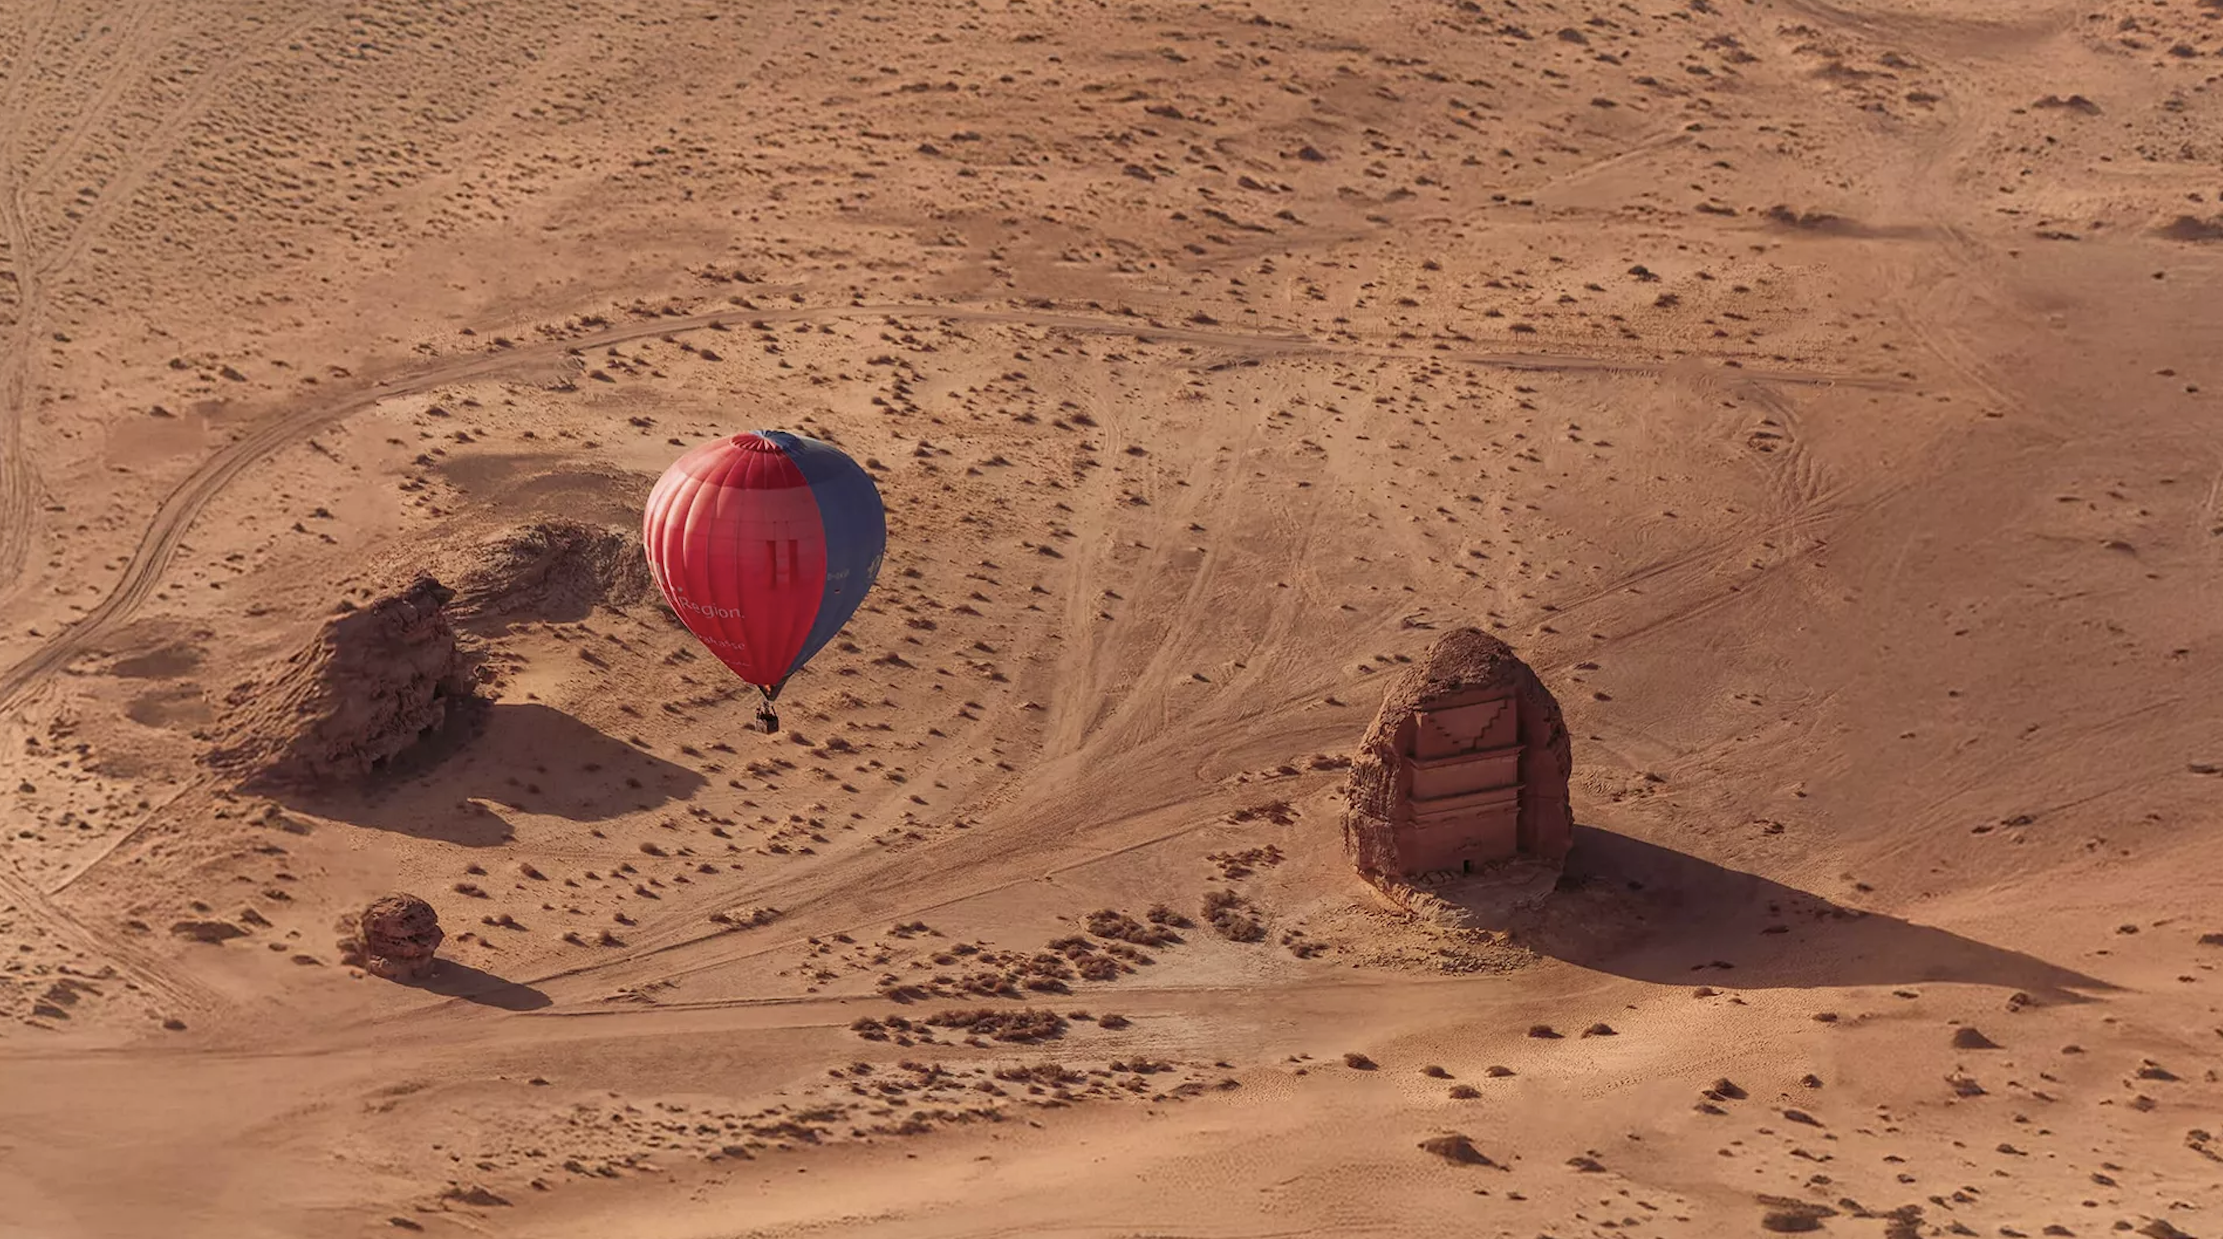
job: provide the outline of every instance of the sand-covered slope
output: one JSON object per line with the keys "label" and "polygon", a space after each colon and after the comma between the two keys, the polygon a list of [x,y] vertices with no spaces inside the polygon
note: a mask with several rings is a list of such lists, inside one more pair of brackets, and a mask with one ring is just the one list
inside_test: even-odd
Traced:
{"label": "sand-covered slope", "polygon": [[[2223,11],[2209,1],[1761,0],[868,4],[23,0],[0,23],[0,1236],[75,1236],[1392,1235],[2223,1235],[2223,720],[2223,178]],[[1576,848],[1549,907],[1499,931],[1447,929],[1392,908],[1351,873],[1339,831],[1346,768],[1395,671],[1468,623],[1507,640],[1557,697],[1572,744]],[[782,697],[783,734],[752,731],[753,697],[675,623],[630,559],[648,485],[686,444],[762,426],[833,440],[868,467],[887,498],[891,542],[877,591]],[[430,900],[447,933],[432,977],[404,986],[344,964],[337,927],[396,889]]]}

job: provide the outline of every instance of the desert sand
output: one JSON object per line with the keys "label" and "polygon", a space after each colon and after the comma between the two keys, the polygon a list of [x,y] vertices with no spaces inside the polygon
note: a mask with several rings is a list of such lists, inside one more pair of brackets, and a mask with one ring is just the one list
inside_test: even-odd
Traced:
{"label": "desert sand", "polygon": [[[0,30],[0,1235],[30,1239],[478,1234],[606,1239],[875,1236],[2223,1235],[2223,8],[2214,0],[1238,0],[808,5],[777,0],[9,0]],[[889,508],[888,564],[851,627],[786,689],[781,735],[751,731],[752,698],[609,557],[565,560],[561,589],[485,572],[565,520],[632,537],[649,484],[686,444],[762,426],[831,438],[870,467]],[[1394,670],[1462,623],[1507,640],[1558,696],[1572,740],[1575,852],[1546,912],[1510,930],[1448,930],[1389,904],[1352,874],[1337,832],[1344,772]],[[423,572],[451,586],[477,702],[365,777],[260,791],[220,754],[269,755],[322,627]],[[429,980],[397,984],[345,963],[333,926],[392,890],[430,900],[447,934]]]}

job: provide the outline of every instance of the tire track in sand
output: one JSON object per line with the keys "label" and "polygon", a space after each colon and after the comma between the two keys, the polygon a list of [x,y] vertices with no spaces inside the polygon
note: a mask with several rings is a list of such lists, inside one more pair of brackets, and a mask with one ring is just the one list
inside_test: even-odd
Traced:
{"label": "tire track in sand", "polygon": [[[144,60],[125,55],[145,42],[138,25],[159,9],[149,2],[130,14],[133,25],[89,105],[77,111],[72,124],[29,176],[19,153],[26,117],[20,88],[26,71],[36,60],[58,5],[50,2],[39,19],[38,33],[0,99],[0,114],[8,127],[0,133],[0,248],[15,285],[14,320],[0,346],[0,597],[21,584],[35,535],[37,481],[24,445],[24,423],[30,412],[38,325],[44,316],[44,288],[48,278],[64,274],[169,156],[180,137],[238,72],[330,15],[314,11],[273,29],[206,73],[130,153],[90,210],[72,223],[50,255],[38,252],[26,202],[30,193],[65,167],[93,129],[125,95],[132,77],[146,68]],[[12,694],[13,688],[0,689],[0,704]]]}
{"label": "tire track in sand", "polygon": [[[0,338],[0,595],[10,591],[21,581],[31,548],[35,482],[23,448],[23,426],[32,384],[35,325],[42,313],[39,280],[28,247],[28,233],[21,214],[18,188],[11,178],[0,180],[0,252],[6,256],[0,271],[12,276],[14,292],[13,320],[4,338]],[[5,174],[5,158],[0,156],[0,176]]]}
{"label": "tire track in sand", "polygon": [[[924,303],[890,303],[746,312],[725,311],[645,320],[575,337],[480,354],[377,380],[372,387],[331,403],[309,407],[261,425],[215,453],[178,484],[162,502],[114,589],[73,625],[0,674],[0,710],[16,707],[31,689],[92,647],[93,640],[144,605],[199,513],[245,471],[282,448],[384,401],[458,383],[485,380],[556,362],[578,350],[746,321],[781,322],[879,317],[913,317],[999,324],[1197,344],[1264,356],[1353,355],[1536,371],[1655,374],[1671,362],[1572,354],[1413,351],[1317,342],[1301,337],[1163,327],[1147,321]],[[1895,387],[1897,381],[1875,377],[1739,370],[1745,381],[1824,386]]]}
{"label": "tire track in sand", "polygon": [[22,422],[29,393],[35,325],[41,314],[39,284],[29,231],[23,219],[19,150],[25,116],[23,86],[41,53],[58,7],[58,0],[49,0],[33,19],[26,13],[28,35],[0,100],[0,210],[0,273],[9,277],[12,288],[11,318],[5,336],[0,338],[0,596],[11,590],[21,578],[31,543],[33,480],[22,446]]}
{"label": "tire track in sand", "polygon": [[[129,13],[103,23],[93,36],[81,39],[84,49],[63,76],[69,79],[85,75],[88,64],[100,61],[96,87],[89,98],[77,107],[63,132],[22,182],[25,193],[38,192],[73,164],[88,138],[94,133],[154,57],[149,45],[169,30],[147,20],[158,12],[155,0],[141,0]],[[118,25],[125,31],[119,38],[106,38]]]}
{"label": "tire track in sand", "polygon": [[52,276],[74,264],[88,246],[103,233],[113,215],[131,203],[152,176],[166,162],[185,133],[238,73],[296,39],[335,14],[312,11],[290,22],[274,26],[223,61],[222,66],[199,75],[193,87],[173,106],[153,131],[133,148],[128,158],[42,270]]}

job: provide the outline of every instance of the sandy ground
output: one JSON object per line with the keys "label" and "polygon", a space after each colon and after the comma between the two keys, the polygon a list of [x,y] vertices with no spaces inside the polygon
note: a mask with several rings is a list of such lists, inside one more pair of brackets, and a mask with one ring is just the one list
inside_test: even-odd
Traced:
{"label": "sandy ground", "polygon": [[[860,4],[498,0],[14,0],[0,14],[0,1236],[1073,1236],[1929,1234],[2223,1236],[2223,715],[2223,11],[2214,0],[1697,0]],[[233,686],[446,541],[559,514],[624,526],[677,445],[761,425],[832,436],[872,467],[890,506],[891,552],[873,602],[787,693],[788,736],[752,735],[749,703],[653,605],[531,617],[484,637],[495,700],[480,732],[369,786],[279,802],[235,793],[199,763]],[[1372,900],[1340,857],[1338,769],[1395,667],[1458,622],[1499,631],[1554,687],[1575,735],[1578,880],[1544,931],[1513,940],[1444,936]],[[1256,944],[1188,927],[1110,979],[995,1001],[882,994],[1079,933],[1096,910],[1198,912],[1227,887],[1268,922]],[[449,964],[422,990],[341,967],[333,920],[395,887],[441,907]],[[1067,1016],[1049,1040],[1004,1043],[925,1020],[979,1005]],[[1209,857],[1275,846],[1244,873]]]}

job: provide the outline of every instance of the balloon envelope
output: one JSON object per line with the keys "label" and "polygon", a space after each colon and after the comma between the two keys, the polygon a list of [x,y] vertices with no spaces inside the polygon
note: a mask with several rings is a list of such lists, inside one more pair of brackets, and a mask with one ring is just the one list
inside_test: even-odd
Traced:
{"label": "balloon envelope", "polygon": [[841,629],[875,581],[886,546],[885,513],[874,481],[849,456],[826,442],[781,431],[754,431],[703,443],[685,453],[667,469],[651,492],[644,515],[643,542],[654,579],[685,625],[742,680],[773,693]]}

